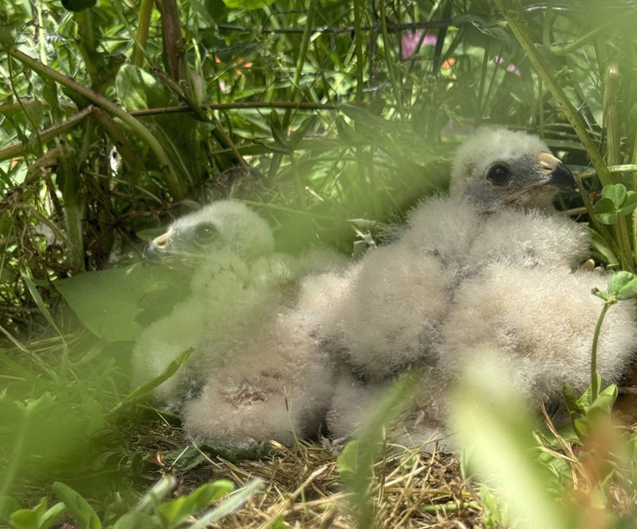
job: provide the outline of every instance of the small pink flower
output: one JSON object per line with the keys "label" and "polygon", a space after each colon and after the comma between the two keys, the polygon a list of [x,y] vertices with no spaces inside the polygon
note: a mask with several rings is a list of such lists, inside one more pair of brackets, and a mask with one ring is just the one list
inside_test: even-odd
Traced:
{"label": "small pink flower", "polygon": [[509,72],[513,73],[519,77],[521,77],[521,72],[517,67],[517,66],[511,63],[507,67],[507,72]]}
{"label": "small pink flower", "polygon": [[[402,50],[401,56],[402,60],[406,60],[412,57],[416,51],[419,42],[423,34],[423,30],[418,30],[416,31],[403,33],[401,38]],[[437,40],[435,35],[427,34],[423,37],[422,46],[426,46],[435,45]]]}
{"label": "small pink flower", "polygon": [[427,34],[423,40],[423,46],[427,46],[434,45],[437,43],[437,38],[436,36],[431,34]]}
{"label": "small pink flower", "polygon": [[[507,72],[514,73],[516,76],[521,77],[521,72],[518,67],[514,64],[513,63],[509,63],[506,68]],[[495,56],[493,61],[497,64],[503,64],[505,61],[503,57],[501,56]]]}

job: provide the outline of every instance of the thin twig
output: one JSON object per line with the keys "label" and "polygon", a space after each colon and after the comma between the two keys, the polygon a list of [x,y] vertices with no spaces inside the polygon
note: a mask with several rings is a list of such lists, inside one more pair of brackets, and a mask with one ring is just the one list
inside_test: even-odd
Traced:
{"label": "thin twig", "polygon": [[[387,24],[387,32],[394,33],[409,30],[438,28],[443,27],[459,27],[465,24],[459,24],[450,19],[444,19],[446,20],[423,22]],[[320,26],[309,29],[311,34],[331,34],[350,33],[355,31],[355,26],[331,27],[333,26]],[[262,27],[256,30],[258,33],[282,34],[303,34],[306,28],[284,28]],[[219,24],[216,26],[220,29],[232,31],[255,32],[254,27],[245,26],[230,24]],[[361,26],[360,31],[380,32],[382,24],[378,23],[370,26]]]}
{"label": "thin twig", "polygon": [[166,173],[166,179],[171,191],[177,199],[182,198],[184,194],[179,178],[168,156],[159,142],[151,132],[139,121],[119,106],[102,95],[66,76],[60,72],[42,63],[36,59],[18,50],[15,46],[4,47],[9,55],[46,78],[50,78],[58,83],[79,93],[94,103],[120,119],[142,138],[142,139],[150,148],[154,152]]}
{"label": "thin twig", "polygon": [[[37,136],[41,143],[45,143],[53,138],[65,133],[71,129],[89,115],[94,112],[94,107],[88,106],[62,123],[48,128],[38,133]],[[30,148],[30,143],[17,142],[0,150],[0,161],[23,155],[25,151]]]}
{"label": "thin twig", "polygon": [[[286,101],[275,101],[271,102],[263,101],[245,101],[243,102],[219,103],[209,103],[198,105],[202,108],[210,110],[216,110],[267,109],[277,108],[286,109],[290,108],[294,109],[313,110],[336,110],[339,105],[331,103],[300,102]],[[190,106],[184,105],[179,106],[161,107],[130,111],[129,114],[136,117],[157,115],[186,112],[192,112],[193,110]],[[0,106],[0,115],[6,115],[23,110],[22,106],[17,103],[9,103]],[[77,111],[76,106],[70,103],[60,102],[61,107],[71,111]],[[38,101],[45,108],[50,108],[50,105],[44,101]],[[28,105],[34,101],[34,99],[25,99],[23,104]]]}
{"label": "thin twig", "polygon": [[514,7],[513,3],[507,0],[494,0],[494,1],[520,45],[528,56],[536,70],[555,98],[583,144],[590,159],[597,172],[602,185],[614,184],[614,181],[605,164],[598,150],[587,131],[586,126],[575,108],[556,80],[551,68],[545,59],[539,53],[529,34],[526,20],[522,11],[518,8]]}

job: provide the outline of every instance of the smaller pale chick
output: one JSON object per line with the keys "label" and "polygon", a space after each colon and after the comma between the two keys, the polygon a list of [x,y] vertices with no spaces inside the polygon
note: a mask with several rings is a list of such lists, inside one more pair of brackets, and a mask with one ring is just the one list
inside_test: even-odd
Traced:
{"label": "smaller pale chick", "polygon": [[302,282],[308,275],[335,271],[342,267],[344,260],[332,251],[317,249],[297,258],[275,253],[272,233],[265,220],[236,200],[212,203],[199,212],[180,219],[150,245],[149,250],[165,256],[186,256],[192,260],[196,269],[192,281],[192,295],[168,316],[150,326],[139,339],[134,352],[134,381],[137,385],[161,374],[175,357],[191,346],[195,351],[185,366],[156,390],[155,396],[159,402],[181,412],[187,434],[196,440],[211,439],[243,446],[272,439],[289,445],[296,436],[312,435],[318,431],[330,399],[334,368],[331,357],[320,349],[314,330],[316,326],[311,312],[297,306],[304,290]]}
{"label": "smaller pale chick", "polygon": [[[164,234],[153,240],[145,253],[152,258],[187,260],[195,270],[192,282],[192,292],[190,298],[174,307],[170,315],[155,322],[144,331],[137,341],[133,355],[133,384],[137,385],[159,376],[178,355],[189,348],[199,349],[202,345],[236,321],[238,312],[245,306],[255,305],[260,296],[267,296],[267,289],[245,287],[250,286],[252,266],[274,254],[274,239],[267,222],[239,201],[221,201],[207,206],[172,223]],[[171,378],[156,390],[157,400],[177,409],[181,401],[192,388],[182,382],[182,374]]]}

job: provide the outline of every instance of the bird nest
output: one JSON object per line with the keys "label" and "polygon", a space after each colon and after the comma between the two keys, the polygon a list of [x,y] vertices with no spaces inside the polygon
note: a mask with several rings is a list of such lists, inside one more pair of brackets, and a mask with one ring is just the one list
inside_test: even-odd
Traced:
{"label": "bird nest", "polygon": [[[268,446],[269,455],[265,458],[232,462],[219,457],[206,457],[203,463],[187,471],[178,471],[161,458],[155,461],[162,473],[170,473],[178,477],[180,484],[177,494],[180,496],[211,480],[228,479],[241,488],[259,477],[264,483],[264,487],[239,509],[212,527],[241,529],[250,528],[281,527],[284,521],[290,527],[303,527],[341,529],[357,527],[356,517],[350,502],[353,493],[343,487],[337,456],[332,446],[303,443],[289,449],[272,441]],[[462,478],[458,456],[439,451],[423,452],[416,449],[395,453],[389,445],[383,448],[382,456],[374,466],[374,478],[369,494],[370,507],[375,512],[376,526],[386,528],[417,528],[474,527],[481,526],[483,510],[480,489]]]}

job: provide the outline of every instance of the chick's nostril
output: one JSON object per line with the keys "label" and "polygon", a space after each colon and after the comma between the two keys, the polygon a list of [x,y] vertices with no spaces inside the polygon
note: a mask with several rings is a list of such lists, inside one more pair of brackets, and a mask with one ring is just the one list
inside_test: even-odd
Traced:
{"label": "chick's nostril", "polygon": [[164,234],[154,239],[152,242],[153,245],[159,248],[165,248],[168,243],[170,239],[169,235],[168,234]]}

